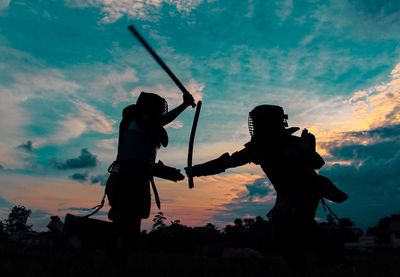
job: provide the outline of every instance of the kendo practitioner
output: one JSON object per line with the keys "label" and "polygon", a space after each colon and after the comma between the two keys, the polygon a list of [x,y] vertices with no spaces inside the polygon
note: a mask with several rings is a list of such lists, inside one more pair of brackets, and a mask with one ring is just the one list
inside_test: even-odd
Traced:
{"label": "kendo practitioner", "polygon": [[324,164],[324,160],[316,151],[316,143],[315,136],[304,129],[299,137],[292,134],[300,129],[296,127],[287,128],[287,117],[282,107],[273,105],[261,105],[254,108],[249,114],[248,120],[251,139],[241,150],[231,154],[225,153],[218,158],[186,169],[187,176],[202,176],[218,174],[230,168],[252,163],[260,165],[275,189],[277,194],[275,205],[267,215],[275,228],[282,253],[289,266],[295,271],[300,273],[308,271],[308,264],[304,252],[304,247],[311,244],[325,260],[331,264],[337,265],[350,266],[349,262],[344,257],[342,251],[342,245],[336,245],[332,242],[326,241],[325,236],[315,220],[315,213],[321,198],[325,198],[335,202],[340,203],[347,199],[347,195],[339,189],[327,178],[317,174],[316,170],[321,168]]}
{"label": "kendo practitioner", "polygon": [[178,169],[166,166],[160,161],[156,163],[156,153],[161,146],[166,147],[168,143],[168,136],[164,126],[171,122],[189,106],[195,102],[191,94],[184,94],[182,104],[168,112],[168,105],[165,99],[154,93],[141,92],[136,103],[125,107],[122,112],[122,119],[119,126],[118,151],[116,159],[109,168],[110,175],[106,185],[106,194],[111,207],[108,216],[114,225],[114,241],[111,246],[109,255],[114,255],[114,258],[126,259],[132,251],[140,236],[141,220],[149,217],[151,204],[150,184],[151,184],[157,205],[160,209],[158,194],[154,183],[153,176],[175,181],[184,180],[183,176]]}

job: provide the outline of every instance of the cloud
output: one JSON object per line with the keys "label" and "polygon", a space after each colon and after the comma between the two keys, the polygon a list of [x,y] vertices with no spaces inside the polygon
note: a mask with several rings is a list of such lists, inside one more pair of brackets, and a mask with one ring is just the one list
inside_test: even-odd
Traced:
{"label": "cloud", "polygon": [[[65,71],[45,65],[44,61],[39,60],[30,54],[7,46],[8,42],[4,42],[5,46],[0,46],[0,54],[3,58],[0,62],[0,66],[3,70],[2,81],[2,87],[11,91],[7,96],[18,103],[24,102],[30,99],[45,98],[58,97],[67,95],[71,95],[81,87],[75,82],[68,79]],[[49,91],[56,94],[48,94]]]}
{"label": "cloud", "polygon": [[89,174],[87,171],[83,173],[75,173],[70,176],[71,179],[76,180],[80,182],[86,182],[88,180]]}
{"label": "cloud", "polygon": [[384,135],[387,132],[396,132],[397,125],[400,124],[400,76],[398,72],[399,64],[392,70],[388,81],[384,82],[379,85],[356,91],[348,96],[339,96],[323,99],[316,95],[307,95],[302,92],[294,92],[294,101],[286,100],[285,110],[289,115],[289,124],[294,127],[299,123],[307,123],[306,127],[312,131],[317,137],[318,147],[319,151],[324,155],[329,155],[329,147],[337,147],[341,145],[358,143],[363,144],[373,143],[377,137]]}
{"label": "cloud", "polygon": [[187,14],[189,14],[191,10],[195,9],[197,7],[202,3],[205,1],[203,0],[177,0],[173,1],[169,0],[168,3],[171,4],[175,4],[176,6],[178,11],[184,12]]}
{"label": "cloud", "polygon": [[319,22],[319,32],[329,34],[339,34],[346,37],[351,36],[352,39],[372,40],[387,39],[399,39],[398,29],[400,25],[400,6],[399,2],[395,0],[381,1],[361,1],[341,0],[339,1],[332,1],[321,4],[319,3],[313,14],[313,18]]}
{"label": "cloud", "polygon": [[109,150],[114,150],[116,149],[118,144],[118,139],[116,138],[112,138],[114,139],[107,139],[99,140],[96,145],[99,147]]}
{"label": "cloud", "polygon": [[173,121],[164,127],[166,128],[169,129],[167,128],[179,129],[183,127],[183,122],[178,120],[175,120]]}
{"label": "cloud", "polygon": [[254,16],[254,4],[253,0],[248,0],[247,4],[248,6],[248,10],[246,14],[245,15],[246,17],[251,18]]}
{"label": "cloud", "polygon": [[97,79],[93,82],[92,86],[95,91],[104,90],[108,88],[112,89],[113,96],[111,100],[114,106],[121,102],[126,101],[130,99],[129,90],[125,89],[127,84],[132,84],[138,81],[137,73],[133,68],[129,68],[122,71],[111,70],[108,74]]}
{"label": "cloud", "polygon": [[25,137],[23,127],[29,119],[26,112],[12,96],[12,91],[8,89],[0,87],[0,93],[1,97],[0,106],[0,125],[2,129],[1,133],[0,146],[0,163],[9,167],[14,167],[20,165],[20,161],[15,156],[15,149],[11,148],[10,145],[15,145],[15,141],[20,141],[22,137]]}
{"label": "cloud", "polygon": [[88,171],[84,171],[86,172],[80,173],[78,172],[73,174],[70,176],[68,177],[71,179],[82,183],[99,184],[102,186],[105,186],[109,176],[109,174],[104,174],[94,175],[90,176]]}
{"label": "cloud", "polygon": [[17,149],[22,149],[27,152],[30,153],[34,150],[33,149],[32,141],[28,140],[27,142],[18,146],[17,145]]}
{"label": "cloud", "polygon": [[90,179],[91,184],[99,184],[103,186],[105,186],[107,182],[109,175],[110,174],[99,174],[101,175],[91,176]]}
{"label": "cloud", "polygon": [[274,190],[274,189],[270,182],[265,178],[261,178],[256,180],[251,184],[249,184],[245,185],[245,186],[247,190],[247,195],[251,201],[254,198],[261,198],[266,196],[269,194],[273,194]]}
{"label": "cloud", "polygon": [[365,129],[370,128],[375,128],[381,126],[400,122],[400,79],[396,70],[397,66],[393,71],[392,69],[391,81],[368,89],[355,92],[349,100],[349,104],[353,107],[353,112],[355,117],[359,122],[358,126]]}
{"label": "cloud", "polygon": [[343,133],[340,140],[327,143],[324,147],[328,148],[332,160],[338,160],[343,159],[347,160],[364,159],[371,156],[379,158],[386,158],[391,157],[396,150],[400,145],[400,124],[395,125],[391,125],[365,131]]}
{"label": "cloud", "polygon": [[233,198],[230,202],[219,207],[217,212],[213,216],[214,220],[218,222],[230,222],[237,218],[261,216],[265,215],[272,207],[275,202],[276,194],[274,189],[272,185],[267,178],[263,177],[263,178],[255,179],[253,183],[244,185],[245,189],[239,193],[238,193],[237,197]]}
{"label": "cloud", "polygon": [[[0,69],[2,69],[2,74],[0,77],[0,92],[1,96],[0,107],[0,124],[2,127],[2,135],[0,141],[0,162],[8,167],[22,167],[25,161],[19,156],[9,146],[27,137],[32,137],[28,130],[34,129],[33,127],[39,126],[43,129],[48,127],[48,122],[44,122],[36,117],[43,109],[43,105],[47,105],[45,108],[49,109],[47,101],[54,100],[61,101],[70,96],[81,87],[74,82],[67,79],[64,71],[44,66],[44,62],[39,60],[27,53],[8,47],[8,41],[2,42],[0,48]],[[40,140],[35,139],[35,144],[40,145]],[[47,132],[44,136],[48,137]]]}
{"label": "cloud", "polygon": [[131,18],[144,18],[148,19],[153,17],[158,14],[162,5],[166,4],[175,6],[178,11],[184,14],[188,14],[203,2],[203,0],[142,0],[144,1],[128,0],[121,1],[119,0],[64,0],[69,7],[77,8],[100,7],[103,14],[101,21],[102,23],[107,24],[115,22],[124,16]]}
{"label": "cloud", "polygon": [[67,159],[65,162],[63,162],[55,158],[52,161],[54,166],[59,169],[74,169],[83,168],[94,167],[98,164],[97,156],[90,153],[86,148],[82,148],[84,149],[81,149],[81,155],[76,158]]}
{"label": "cloud", "polygon": [[113,127],[114,121],[107,118],[98,110],[94,107],[87,104],[79,101],[75,101],[75,104],[78,109],[78,117],[70,117],[69,121],[70,120],[79,120],[83,122],[86,126],[85,128],[88,130],[93,131],[100,133],[107,134],[111,133],[114,131]]}
{"label": "cloud", "polygon": [[[142,91],[150,92],[158,94],[162,97],[165,98],[169,106],[174,106],[178,105],[182,103],[182,92],[175,86],[160,84],[155,85],[147,86],[139,86],[130,92],[131,96],[130,99],[132,99],[132,96],[137,98]],[[202,99],[203,95],[203,91],[205,87],[205,83],[199,83],[192,79],[186,83],[183,84],[187,90],[191,93],[194,98],[196,102]]]}
{"label": "cloud", "polygon": [[0,0],[0,11],[3,10],[7,9],[10,4],[11,0]]}
{"label": "cloud", "polygon": [[342,165],[338,164],[324,168],[320,173],[329,177],[342,189],[349,195],[349,199],[341,205],[335,205],[335,211],[343,217],[349,217],[353,219],[364,227],[373,226],[381,217],[400,212],[399,204],[400,200],[400,177],[398,173],[398,168],[400,168],[400,151],[396,151],[390,158],[380,158],[371,156],[362,160],[356,160],[349,165]]}
{"label": "cloud", "polygon": [[22,100],[27,97],[32,98],[49,97],[46,93],[50,91],[55,92],[66,92],[70,94],[80,88],[78,84],[73,81],[68,81],[63,71],[58,69],[50,68],[35,68],[35,65],[31,64],[27,66],[36,69],[32,72],[20,71],[13,73],[14,83],[13,89],[14,89],[16,94],[20,96]]}
{"label": "cloud", "polygon": [[[400,178],[398,169],[400,168],[400,124],[385,126],[365,131],[343,133],[345,144],[341,141],[337,143],[335,142],[328,146],[330,158],[333,162],[320,169],[320,173],[329,177],[342,189],[349,194],[349,199],[341,205],[334,208],[343,216],[349,217],[366,227],[371,226],[376,223],[378,219],[389,214],[400,212],[398,204],[400,200]],[[335,163],[335,161],[344,161],[348,163]]]}
{"label": "cloud", "polygon": [[2,197],[0,197],[0,208],[11,208],[11,207],[15,205],[13,204],[9,201],[6,199]]}
{"label": "cloud", "polygon": [[282,1],[278,1],[277,3],[277,7],[278,5],[276,12],[277,16],[279,17],[281,21],[285,21],[290,15],[292,13],[293,7],[293,0],[286,0]]}
{"label": "cloud", "polygon": [[80,137],[83,133],[91,131],[102,134],[110,134],[115,131],[113,126],[115,122],[115,120],[110,119],[95,107],[80,101],[76,100],[72,102],[75,111],[71,113],[66,115],[58,124],[58,126],[54,134],[44,138],[38,139],[37,144],[54,143],[63,143],[72,139]]}

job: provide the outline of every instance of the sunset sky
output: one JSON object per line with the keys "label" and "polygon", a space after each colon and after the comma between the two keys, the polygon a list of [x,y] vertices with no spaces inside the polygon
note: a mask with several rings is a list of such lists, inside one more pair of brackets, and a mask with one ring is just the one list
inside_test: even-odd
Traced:
{"label": "sunset sky", "polygon": [[[194,163],[199,163],[242,148],[250,137],[247,126],[248,112],[258,104],[280,104],[289,116],[289,125],[309,129],[317,136],[318,150],[327,163],[319,172],[330,178],[350,196],[346,203],[330,205],[340,217],[349,217],[362,228],[375,225],[381,217],[400,212],[400,1],[310,0],[306,1],[214,0],[0,0],[0,220],[5,219],[13,205],[24,205],[32,210],[31,221],[37,230],[44,230],[50,215],[84,214],[101,200],[108,167],[116,155],[118,128],[122,108],[135,102],[140,91],[155,92],[166,98],[170,108],[177,106],[182,100],[180,91],[131,34],[127,30],[127,25],[134,24],[147,39],[192,94],[203,102],[194,149]],[[169,220],[179,219],[183,224],[201,226],[211,222],[221,227],[240,217],[264,216],[274,204],[275,192],[259,166],[251,164],[229,170],[217,176],[195,178],[195,189],[188,190],[187,180],[176,183],[156,179],[164,213]],[[194,109],[189,108],[168,127],[170,146],[159,150],[157,159],[168,165],[183,169],[186,165],[187,150]],[[157,209],[153,204],[151,217],[142,223],[147,230]],[[105,206],[97,218],[105,219],[109,207]],[[318,217],[325,218],[324,212],[319,210]]]}

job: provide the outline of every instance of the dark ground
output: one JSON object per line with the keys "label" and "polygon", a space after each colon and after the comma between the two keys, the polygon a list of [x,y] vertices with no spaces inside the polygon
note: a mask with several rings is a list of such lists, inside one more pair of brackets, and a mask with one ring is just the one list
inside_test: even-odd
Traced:
{"label": "dark ground", "polygon": [[[138,252],[131,255],[126,268],[116,265],[107,261],[102,253],[85,253],[81,251],[62,249],[55,250],[29,249],[10,243],[0,242],[0,276],[11,277],[25,276],[29,277],[37,276],[43,277],[50,276],[54,277],[71,276],[172,276],[247,276],[293,276],[286,266],[281,257],[276,255],[245,257],[226,257],[222,256],[212,257],[193,255],[154,253]],[[379,253],[349,253],[348,257],[356,265],[356,273],[347,272],[339,268],[332,268],[316,257],[310,257],[312,268],[313,276],[367,276],[400,277],[400,252],[381,252]]]}

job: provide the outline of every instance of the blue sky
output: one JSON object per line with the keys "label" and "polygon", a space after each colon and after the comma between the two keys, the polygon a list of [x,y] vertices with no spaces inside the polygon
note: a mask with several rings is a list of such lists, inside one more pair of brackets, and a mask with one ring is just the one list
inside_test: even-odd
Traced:
{"label": "blue sky", "polygon": [[[33,223],[41,229],[47,223],[49,215],[84,212],[86,208],[96,205],[101,197],[107,168],[115,157],[117,129],[122,107],[135,102],[140,91],[157,92],[168,100],[171,108],[181,102],[181,93],[127,30],[129,23],[135,25],[197,99],[203,99],[203,107],[196,137],[194,162],[198,163],[241,148],[248,141],[247,114],[255,105],[268,103],[281,105],[289,115],[289,125],[310,129],[318,138],[318,149],[328,163],[320,172],[330,177],[351,197],[345,204],[331,205],[340,216],[349,217],[362,227],[372,226],[380,217],[400,212],[400,150],[399,146],[400,126],[399,106],[400,90],[400,1],[356,1],[346,0],[328,1],[186,0],[123,0],[66,0],[32,1],[0,0],[0,175],[0,218],[5,218],[12,204],[23,204],[34,210]],[[219,176],[197,178],[195,190],[188,190],[186,182],[170,183],[158,179],[164,214],[171,219],[180,219],[184,224],[201,225],[211,221],[222,226],[237,217],[263,215],[272,207],[276,195],[262,172],[255,164],[230,170]],[[171,144],[157,155],[164,163],[181,168],[185,166],[189,133],[194,111],[188,108],[168,129]],[[143,223],[145,227],[151,224],[150,220]]]}

